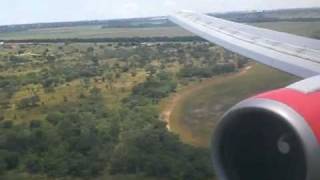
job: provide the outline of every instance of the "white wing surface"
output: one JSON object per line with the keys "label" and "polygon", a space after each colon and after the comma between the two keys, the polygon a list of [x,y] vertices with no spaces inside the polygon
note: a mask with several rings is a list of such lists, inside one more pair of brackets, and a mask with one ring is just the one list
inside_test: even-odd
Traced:
{"label": "white wing surface", "polygon": [[320,74],[320,41],[318,40],[308,38],[294,35],[251,26],[233,22],[213,17],[192,12],[183,11],[175,14],[169,17],[170,20],[188,30],[211,42],[224,47],[229,50],[255,60],[259,62],[300,77],[307,78]]}

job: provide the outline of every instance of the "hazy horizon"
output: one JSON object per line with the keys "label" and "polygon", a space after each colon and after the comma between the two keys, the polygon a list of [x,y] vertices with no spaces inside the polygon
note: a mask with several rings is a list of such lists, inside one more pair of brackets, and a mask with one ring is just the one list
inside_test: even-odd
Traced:
{"label": "hazy horizon", "polygon": [[[201,0],[197,1],[185,0],[166,0],[162,1],[156,0],[151,1],[145,0],[137,0],[133,1],[123,0],[111,0],[107,1],[101,0],[77,0],[64,1],[60,0],[53,1],[47,0],[33,0],[29,1],[17,0],[5,0],[2,4],[2,10],[0,14],[0,25],[28,24],[33,23],[65,22],[72,21],[101,20],[146,17],[159,16],[164,16],[179,10],[184,9],[200,12],[219,12],[245,11],[283,9],[320,7],[320,0],[308,0],[304,1],[294,0],[283,0],[279,2],[278,0],[258,0],[254,1],[250,0],[215,0]],[[236,2],[237,6],[233,6]]]}

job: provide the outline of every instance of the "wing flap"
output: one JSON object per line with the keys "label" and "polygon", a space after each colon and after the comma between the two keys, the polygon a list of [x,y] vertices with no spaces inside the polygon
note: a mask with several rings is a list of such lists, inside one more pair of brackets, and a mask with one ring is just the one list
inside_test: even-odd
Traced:
{"label": "wing flap", "polygon": [[289,34],[250,26],[238,23],[228,21],[217,18],[190,12],[180,12],[170,17],[170,20],[176,23],[186,29],[196,34],[209,41],[224,47],[227,49],[255,60],[259,62],[292,74],[305,78],[320,74],[320,41],[312,39]]}

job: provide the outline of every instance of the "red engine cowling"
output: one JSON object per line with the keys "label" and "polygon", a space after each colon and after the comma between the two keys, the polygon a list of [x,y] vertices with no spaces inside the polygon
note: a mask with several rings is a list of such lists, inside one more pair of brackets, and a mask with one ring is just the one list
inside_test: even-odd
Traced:
{"label": "red engine cowling", "polygon": [[296,89],[288,88],[281,89],[269,92],[250,98],[239,103],[226,113],[218,125],[214,135],[212,145],[214,166],[219,180],[320,180],[320,91],[315,91],[303,92]]}

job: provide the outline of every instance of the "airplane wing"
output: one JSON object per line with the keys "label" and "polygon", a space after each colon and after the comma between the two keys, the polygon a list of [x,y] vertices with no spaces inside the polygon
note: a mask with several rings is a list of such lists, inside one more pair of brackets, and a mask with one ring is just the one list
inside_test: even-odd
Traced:
{"label": "airplane wing", "polygon": [[183,11],[175,14],[169,17],[170,20],[188,30],[211,42],[212,42],[234,52],[255,60],[259,62],[297,76],[304,78],[315,76],[320,74],[320,40],[313,39],[294,35],[246,25],[192,12]]}

